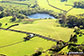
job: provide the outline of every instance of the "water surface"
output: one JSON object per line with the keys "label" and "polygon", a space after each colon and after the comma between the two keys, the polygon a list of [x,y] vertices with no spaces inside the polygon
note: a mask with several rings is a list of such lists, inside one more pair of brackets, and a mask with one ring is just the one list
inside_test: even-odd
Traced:
{"label": "water surface", "polygon": [[35,13],[37,14],[33,14],[28,16],[29,18],[38,19],[50,18],[54,19],[56,18],[51,15],[44,13]]}

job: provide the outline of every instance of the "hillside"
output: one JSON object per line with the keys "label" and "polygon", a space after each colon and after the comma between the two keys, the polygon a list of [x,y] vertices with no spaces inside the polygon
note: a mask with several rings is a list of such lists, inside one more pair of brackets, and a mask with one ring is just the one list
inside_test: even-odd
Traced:
{"label": "hillside", "polygon": [[[0,34],[1,32],[0,36],[3,38],[0,38],[1,42],[0,40],[0,53],[3,54],[7,55],[8,56],[19,56],[30,55],[34,53],[36,49],[37,51],[38,48],[42,48],[46,50],[52,46],[52,45],[56,43],[49,41],[36,37],[31,40],[26,42],[21,42],[22,41],[23,41],[23,37],[27,36],[24,34],[13,32],[8,31],[4,31],[0,30]],[[1,46],[5,46],[6,47],[1,47]],[[11,46],[8,46],[6,45],[10,45]],[[20,42],[20,43],[18,43],[16,42]],[[17,43],[15,44],[12,43]],[[10,34],[9,35],[9,33],[10,33]],[[4,34],[5,34],[5,35],[4,36]],[[11,44],[12,44],[13,45],[11,45]]]}
{"label": "hillside", "polygon": [[[67,54],[67,52],[84,52],[84,38],[83,40],[84,34],[84,7],[84,0],[78,1],[80,0],[0,0],[0,55],[3,54],[7,55],[8,56],[31,56],[32,54],[36,54],[40,52],[40,55],[43,56],[47,55],[52,56],[50,55],[54,56],[58,54]],[[40,51],[39,49],[44,49]],[[45,16],[42,16],[43,15]],[[30,16],[32,17],[29,17]],[[40,18],[37,18],[38,17]],[[15,25],[16,24],[18,25]]]}
{"label": "hillside", "polygon": [[[46,40],[38,37],[36,37],[27,42],[18,43],[14,45],[11,45],[12,43],[17,43],[15,42],[21,41],[24,39],[22,38],[26,36],[26,34],[18,33],[9,31],[1,30],[0,29],[1,35],[0,33],[1,38],[0,39],[1,39],[0,44],[1,42],[0,46],[7,45],[9,44],[9,45],[10,45],[10,46],[6,47],[1,47],[0,52],[1,53],[5,54],[9,56],[18,56],[29,55],[33,53],[34,53],[34,52],[36,49],[41,47],[45,50],[49,49],[51,46],[57,44],[55,42],[49,41]],[[49,37],[50,35],[50,38],[53,38],[57,40],[61,40],[68,41],[72,32],[74,31],[71,29],[60,27],[61,26],[57,23],[54,23],[58,20],[48,19],[46,20],[37,20],[32,23],[34,24],[21,24],[18,26],[12,28],[10,29],[15,29],[25,31],[39,34],[44,36],[48,36]],[[19,52],[18,54],[16,53]],[[12,54],[11,52],[12,50]],[[67,31],[64,31],[65,30]]]}
{"label": "hillside", "polygon": [[[38,20],[34,22],[32,23],[34,24],[22,24],[18,26],[12,28],[15,29],[26,31],[35,33],[40,34],[45,36],[49,36],[56,39],[61,40],[61,39],[64,40],[68,41],[70,36],[73,31],[74,30],[66,28],[60,27],[60,26],[57,22],[56,24],[56,20],[50,19],[51,20],[47,19],[48,20],[43,19],[45,20]],[[49,30],[49,31],[48,32],[48,30]],[[64,31],[65,30],[67,31]]]}
{"label": "hillside", "polygon": [[[80,1],[78,0],[69,0],[66,2],[62,2],[59,0],[51,0],[53,1],[49,0],[48,0],[50,4],[56,7],[67,11],[72,8],[75,1]],[[64,12],[58,9],[52,8],[54,7],[49,6],[47,0],[42,0],[44,1],[38,0],[37,0],[40,7],[41,7],[48,10],[52,10],[58,13],[61,13]],[[67,13],[69,15],[71,15],[82,14],[84,10],[80,8],[74,8]],[[46,3],[46,7],[45,5]],[[83,0],[81,0],[81,1],[82,1]],[[45,4],[44,5],[44,3],[45,3]]]}

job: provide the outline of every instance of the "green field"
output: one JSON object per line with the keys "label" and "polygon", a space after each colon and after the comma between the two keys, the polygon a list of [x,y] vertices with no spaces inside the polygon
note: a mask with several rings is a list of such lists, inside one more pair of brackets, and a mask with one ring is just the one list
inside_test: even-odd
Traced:
{"label": "green field", "polygon": [[[60,0],[48,0],[50,4],[56,7],[67,11],[71,8],[73,7],[73,3],[76,1],[80,1],[78,0],[70,0],[66,2],[60,2]],[[62,13],[64,11],[61,11],[50,6],[48,4],[47,0],[41,0],[43,1],[39,0],[38,1],[38,3],[40,7],[45,9],[48,10],[52,10],[58,13]],[[84,12],[84,9],[78,8],[74,8],[68,12],[68,15],[72,15],[81,14]],[[70,5],[72,6],[66,6],[66,4]],[[80,0],[82,1],[84,0]]]}
{"label": "green field", "polygon": [[[49,19],[45,20],[46,19],[42,20],[38,20],[34,22],[32,23],[34,24],[22,24],[18,26],[12,28],[15,29],[26,31],[35,33],[40,34],[46,36],[51,36],[49,37],[54,38],[60,40],[62,40],[60,39],[67,41],[69,40],[69,37],[73,31],[72,29],[71,29],[60,27],[60,24],[56,23],[56,20],[54,19]],[[64,31],[65,30],[67,31]]]}
{"label": "green field", "polygon": [[[59,24],[55,22],[59,20],[53,19],[43,19],[41,20],[37,20],[35,21],[31,24],[21,24],[18,26],[12,28],[12,29],[16,29],[24,31],[36,33],[44,36],[51,36],[49,37],[53,38],[57,40],[61,40],[68,41],[70,37],[70,36],[73,31],[72,29],[60,27],[60,24]],[[18,56],[29,55],[35,52],[36,49],[41,47],[45,50],[49,49],[51,46],[57,44],[55,42],[49,41],[46,40],[38,37],[36,37],[30,40],[31,41],[21,43],[14,45],[2,48],[0,48],[0,52],[1,54],[5,54],[9,56]],[[24,39],[22,38],[26,36],[26,34],[18,33],[9,31],[1,30],[0,31],[0,46],[1,46],[14,43],[20,41],[21,41]],[[5,24],[5,19],[7,19],[5,16],[4,22]]]}
{"label": "green field", "polygon": [[[7,46],[3,48],[0,48],[0,54],[6,54],[8,56],[20,56],[29,55],[29,56],[35,52],[36,49],[37,51],[37,49],[42,47],[44,50],[50,49],[49,48],[53,45],[55,45],[55,43],[50,41],[45,40],[37,37],[36,37],[31,40],[27,42],[23,42],[15,45],[12,45],[7,47]],[[0,46],[7,45],[18,42],[18,41],[22,41],[23,39],[23,37],[27,36],[24,34],[13,32],[8,31],[4,31],[0,30]]]}
{"label": "green field", "polygon": [[[63,28],[59,22],[59,19],[31,19],[24,17],[24,19],[18,18],[16,17],[16,21],[12,22],[10,22],[10,19],[13,18],[13,17],[15,14],[18,15],[20,14],[20,16],[17,16],[20,17],[24,15],[24,16],[28,16],[26,15],[25,14],[26,11],[27,13],[31,11],[31,12],[34,11],[32,12],[37,12],[38,8],[40,12],[45,11],[54,11],[50,13],[58,15],[56,14],[58,13],[63,13],[63,11],[57,9],[50,6],[49,5],[47,1],[47,0],[38,0],[21,1],[8,0],[6,1],[11,1],[12,3],[7,2],[5,3],[1,3],[0,1],[0,6],[3,6],[4,10],[2,11],[1,10],[0,13],[1,15],[1,12],[5,12],[8,13],[6,12],[7,10],[9,14],[9,12],[13,12],[12,13],[10,13],[14,15],[7,16],[2,17],[4,18],[0,18],[0,23],[2,23],[2,27],[1,25],[2,28],[6,28],[10,26],[16,24],[20,24],[17,26],[15,26],[9,29],[11,29],[18,30],[28,32],[39,34],[43,36],[44,36],[58,40],[62,40],[66,42],[68,42],[70,38],[71,34],[73,34],[73,30],[75,29],[72,28],[64,27]],[[43,48],[43,50],[46,50],[50,48],[54,45],[56,45],[56,43],[55,42],[43,39],[37,36],[30,40],[26,42],[17,43],[16,42],[22,41],[24,40],[23,38],[27,36],[26,34],[15,32],[3,30],[0,29],[0,54],[6,54],[8,56],[22,56],[26,55],[24,56],[29,55],[29,56],[34,53],[35,53],[35,49],[36,50],[39,48]],[[69,0],[66,2],[60,2],[60,0],[48,0],[49,1],[50,4],[54,6],[63,10],[67,11],[73,7],[73,3],[76,1],[80,1],[78,0]],[[67,15],[75,15],[84,13],[84,9],[78,8],[74,8],[68,12]],[[83,36],[84,38],[84,35],[81,37],[78,36],[77,38],[78,40],[77,44],[79,44],[84,43]],[[69,50],[67,45],[66,47],[62,49],[59,53],[63,51],[64,52],[68,52]],[[23,24],[25,23],[25,19],[27,23],[28,20],[35,20],[31,23],[29,23]],[[31,7],[35,5],[35,6],[36,6],[35,8]],[[70,6],[66,6],[67,3]],[[44,54],[40,56],[45,56],[45,54]],[[18,12],[23,12],[22,14]],[[15,43],[17,44],[11,45],[14,43]],[[35,3],[35,1],[37,1],[37,3]],[[38,5],[37,7],[36,4],[38,4]],[[19,22],[17,21],[22,20]],[[30,5],[30,7],[27,6]],[[1,46],[6,46],[4,47]],[[3,0],[5,1],[7,0]],[[84,0],[80,0],[82,1]],[[6,24],[7,22],[7,26]],[[14,14],[13,13],[14,12]]]}

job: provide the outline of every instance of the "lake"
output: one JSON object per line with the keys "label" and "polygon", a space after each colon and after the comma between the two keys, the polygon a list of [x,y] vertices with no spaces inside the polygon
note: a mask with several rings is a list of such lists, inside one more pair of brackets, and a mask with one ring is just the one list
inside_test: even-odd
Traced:
{"label": "lake", "polygon": [[54,19],[56,18],[51,15],[44,13],[37,13],[35,14],[29,15],[28,18],[39,19],[50,18]]}

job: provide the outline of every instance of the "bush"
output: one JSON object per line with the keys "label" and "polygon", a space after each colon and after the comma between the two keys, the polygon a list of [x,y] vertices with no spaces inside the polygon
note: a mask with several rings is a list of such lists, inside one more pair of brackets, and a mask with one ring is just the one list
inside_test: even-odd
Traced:
{"label": "bush", "polygon": [[1,56],[5,56],[7,55],[1,54],[0,55]]}
{"label": "bush", "polygon": [[0,28],[2,25],[2,23],[0,23]]}
{"label": "bush", "polygon": [[3,11],[4,10],[2,6],[0,6],[0,11]]}
{"label": "bush", "polygon": [[73,46],[70,47],[70,52],[79,52],[79,49],[77,47]]}
{"label": "bush", "polygon": [[[79,15],[75,16],[69,15],[67,18],[67,26],[70,28],[72,28],[76,26],[79,28],[83,29],[84,27],[84,16]],[[81,26],[83,27],[80,27]]]}
{"label": "bush", "polygon": [[16,21],[16,17],[14,17],[9,20],[12,22]]}

